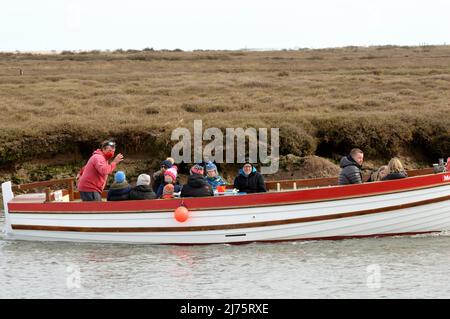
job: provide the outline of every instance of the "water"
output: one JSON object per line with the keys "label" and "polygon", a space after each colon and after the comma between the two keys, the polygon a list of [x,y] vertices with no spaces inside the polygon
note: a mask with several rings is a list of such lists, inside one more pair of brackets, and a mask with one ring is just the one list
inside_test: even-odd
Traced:
{"label": "water", "polygon": [[[450,298],[450,235],[429,235],[424,236],[369,239],[357,239],[338,241],[315,241],[268,244],[188,246],[120,245],[28,242],[0,240],[0,298]],[[0,218],[0,228],[4,224]]]}

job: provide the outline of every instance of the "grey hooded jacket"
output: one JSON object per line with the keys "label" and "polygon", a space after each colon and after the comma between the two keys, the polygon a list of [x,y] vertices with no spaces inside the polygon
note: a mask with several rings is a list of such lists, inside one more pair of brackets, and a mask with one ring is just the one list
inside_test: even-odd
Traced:
{"label": "grey hooded jacket", "polygon": [[340,163],[341,171],[339,177],[339,185],[356,184],[361,184],[362,182],[362,176],[360,168],[361,168],[350,156],[346,156],[341,159]]}

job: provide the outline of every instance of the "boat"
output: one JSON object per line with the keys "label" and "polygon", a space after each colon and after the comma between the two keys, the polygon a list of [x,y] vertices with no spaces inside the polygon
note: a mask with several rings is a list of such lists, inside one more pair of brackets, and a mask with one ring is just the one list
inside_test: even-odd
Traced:
{"label": "boat", "polygon": [[[403,179],[341,186],[337,185],[337,178],[330,178],[266,182],[269,192],[253,194],[221,195],[211,197],[144,200],[113,202],[82,202],[78,200],[72,179],[62,180],[69,185],[68,189],[52,191],[49,187],[40,193],[16,194],[27,188],[55,186],[53,181],[22,185],[14,185],[10,182],[2,183],[2,190],[5,216],[4,239],[11,240],[54,241],[104,243],[193,245],[198,244],[232,244],[254,242],[272,242],[298,240],[337,239],[437,233],[450,230],[450,172],[434,173],[432,169],[408,171],[409,177]],[[188,209],[188,218],[183,223],[177,220],[174,213],[180,206]]]}

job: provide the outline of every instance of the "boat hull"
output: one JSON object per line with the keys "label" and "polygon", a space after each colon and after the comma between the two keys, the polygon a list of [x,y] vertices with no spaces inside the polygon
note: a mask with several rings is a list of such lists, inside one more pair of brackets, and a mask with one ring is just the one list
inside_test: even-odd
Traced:
{"label": "boat hull", "polygon": [[260,204],[255,207],[246,206],[218,208],[209,208],[204,206],[200,209],[193,208],[186,222],[180,223],[175,220],[173,210],[167,209],[143,211],[126,211],[125,207],[136,205],[132,202],[122,202],[119,211],[72,211],[63,210],[64,206],[52,206],[52,211],[20,211],[20,205],[10,205],[8,221],[10,224],[5,239],[27,240],[147,244],[201,244],[230,243],[328,239],[418,234],[450,230],[450,184],[444,178],[441,183],[434,183],[425,187],[402,189],[398,191],[379,192],[333,199],[333,189],[340,187],[330,187],[330,198],[315,200],[304,200],[302,195],[310,196],[302,191],[292,192],[289,202]]}

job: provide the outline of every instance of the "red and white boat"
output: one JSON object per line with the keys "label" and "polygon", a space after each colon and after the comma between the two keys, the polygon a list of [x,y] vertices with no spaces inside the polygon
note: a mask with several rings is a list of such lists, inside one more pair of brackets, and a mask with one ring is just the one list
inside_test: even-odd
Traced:
{"label": "red and white boat", "polygon": [[[2,184],[5,219],[4,239],[113,243],[164,244],[199,244],[285,241],[289,240],[334,239],[361,237],[419,234],[450,230],[450,173],[433,174],[431,169],[424,174],[408,174],[416,176],[398,180],[367,183],[358,185],[336,186],[337,178],[275,182],[267,183],[272,190],[277,186],[278,190],[265,193],[230,196],[218,196],[203,198],[167,199],[113,202],[48,201],[53,198],[49,192],[36,194],[13,195],[13,190],[21,188],[8,182]],[[189,218],[183,224],[174,218],[174,211],[183,204],[189,211]],[[280,190],[286,187],[309,187],[300,189]],[[75,198],[72,186],[69,191],[71,199]]]}

